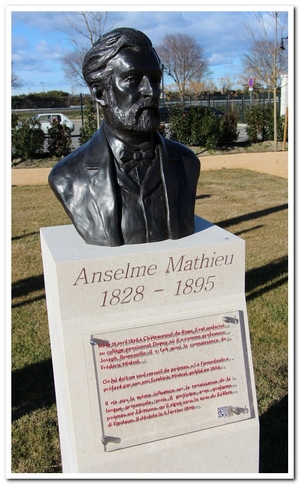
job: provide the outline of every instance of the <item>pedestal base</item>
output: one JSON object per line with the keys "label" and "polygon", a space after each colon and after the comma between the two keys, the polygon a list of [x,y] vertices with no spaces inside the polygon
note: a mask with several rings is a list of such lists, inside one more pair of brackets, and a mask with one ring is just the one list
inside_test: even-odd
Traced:
{"label": "pedestal base", "polygon": [[239,238],[197,217],[195,234],[182,239],[149,244],[131,245],[112,248],[86,245],[72,226],[41,228],[41,239],[52,355],[63,466],[64,473],[106,474],[114,476],[153,474],[202,474],[253,474],[258,472],[258,458],[259,428],[244,289],[245,261],[244,242]]}

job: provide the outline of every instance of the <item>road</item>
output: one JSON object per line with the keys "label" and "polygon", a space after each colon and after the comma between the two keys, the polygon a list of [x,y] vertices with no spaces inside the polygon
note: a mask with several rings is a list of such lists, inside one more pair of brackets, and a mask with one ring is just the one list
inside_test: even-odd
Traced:
{"label": "road", "polygon": [[82,124],[81,120],[72,120],[74,124],[75,128],[74,132],[72,134],[72,145],[75,149],[79,147],[79,137],[80,131],[79,131]]}
{"label": "road", "polygon": [[[79,135],[80,131],[79,131],[82,124],[81,120],[72,120],[74,124],[75,128],[74,132],[72,134],[72,145],[75,149],[79,147]],[[237,127],[239,131],[239,137],[237,141],[240,142],[244,142],[248,140],[248,137],[246,131],[246,124],[238,124]]]}
{"label": "road", "polygon": [[237,141],[238,142],[244,142],[248,141],[248,136],[246,132],[246,129],[247,125],[245,124],[239,124],[238,123],[237,128],[239,131],[239,137]]}

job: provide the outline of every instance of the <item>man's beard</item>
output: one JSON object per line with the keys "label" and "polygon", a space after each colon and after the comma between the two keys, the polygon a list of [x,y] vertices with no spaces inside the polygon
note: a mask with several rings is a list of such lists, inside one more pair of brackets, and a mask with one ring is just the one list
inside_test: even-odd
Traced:
{"label": "man's beard", "polygon": [[110,93],[110,101],[106,109],[111,125],[120,131],[142,133],[152,133],[158,130],[159,126],[159,111],[156,103],[152,100],[141,101],[133,105],[129,110],[125,111],[118,106],[112,93]]}

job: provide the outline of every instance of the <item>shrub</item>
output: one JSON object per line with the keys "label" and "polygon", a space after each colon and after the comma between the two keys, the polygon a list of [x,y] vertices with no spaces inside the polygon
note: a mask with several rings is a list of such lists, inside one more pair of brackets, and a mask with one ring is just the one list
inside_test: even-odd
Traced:
{"label": "shrub", "polygon": [[18,124],[18,115],[16,113],[12,113],[11,116],[11,125],[12,129],[16,127]]}
{"label": "shrub", "polygon": [[79,144],[81,145],[87,142],[93,135],[97,129],[97,118],[96,109],[94,105],[93,100],[89,98],[89,99],[86,100],[86,104],[85,111],[86,116],[84,124],[80,129]]}
{"label": "shrub", "polygon": [[63,124],[60,124],[59,121],[53,121],[51,127],[48,131],[49,136],[48,143],[48,151],[51,156],[63,157],[70,153],[72,149],[71,142],[71,134],[70,129]]}
{"label": "shrub", "polygon": [[226,114],[224,118],[221,120],[220,133],[220,138],[219,142],[221,146],[227,145],[231,145],[235,142],[236,142],[239,136],[239,133],[237,127],[237,116],[236,114],[231,112],[231,113]]}
{"label": "shrub", "polygon": [[258,106],[253,106],[247,109],[245,113],[245,120],[247,125],[246,130],[247,134],[249,138],[250,142],[255,143],[260,140],[268,140],[267,130],[267,126],[265,116],[265,108],[261,105],[256,105]]}
{"label": "shrub", "polygon": [[191,136],[190,133],[190,125],[189,114],[183,114],[182,108],[178,107],[172,109],[170,112],[170,123],[171,127],[172,137],[181,143],[189,145]]}
{"label": "shrub", "polygon": [[190,109],[191,133],[191,145],[195,145],[207,148],[208,149],[215,149],[218,145],[220,137],[220,120],[211,113],[208,108],[204,107],[196,107]]}
{"label": "shrub", "polygon": [[[268,137],[264,139],[266,140],[273,140],[274,138],[274,109],[273,105],[267,105],[265,112],[265,122],[267,129],[267,135]],[[284,122],[285,116],[280,116],[277,112],[277,140],[282,142],[283,138],[284,126]]]}
{"label": "shrub", "polygon": [[180,107],[172,110],[170,118],[171,130],[174,134],[174,138],[184,144],[194,146],[200,146],[209,149],[215,149],[221,146],[231,144],[238,139],[237,122],[236,116],[232,113],[221,118],[217,117],[208,107],[191,107],[183,111]]}
{"label": "shrub", "polygon": [[[44,149],[44,134],[38,122],[31,120],[23,120],[16,125],[12,130],[12,158],[19,158],[22,160],[32,159],[36,155],[43,153]],[[14,124],[16,120],[14,118],[13,122]]]}
{"label": "shrub", "polygon": [[[246,110],[245,115],[245,120],[247,124],[247,128],[246,129],[250,142],[254,143],[260,141],[274,140],[274,106],[270,104],[265,105],[261,105],[253,106]],[[281,141],[283,140],[284,122],[284,117],[277,116],[277,139]]]}

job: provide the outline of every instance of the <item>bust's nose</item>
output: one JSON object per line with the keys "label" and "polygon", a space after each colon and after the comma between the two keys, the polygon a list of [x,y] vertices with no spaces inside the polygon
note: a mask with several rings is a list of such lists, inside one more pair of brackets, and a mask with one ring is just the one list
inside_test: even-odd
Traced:
{"label": "bust's nose", "polygon": [[141,92],[143,96],[154,97],[158,96],[157,95],[156,91],[158,90],[153,86],[151,79],[148,76],[144,75],[140,83],[140,92]]}

